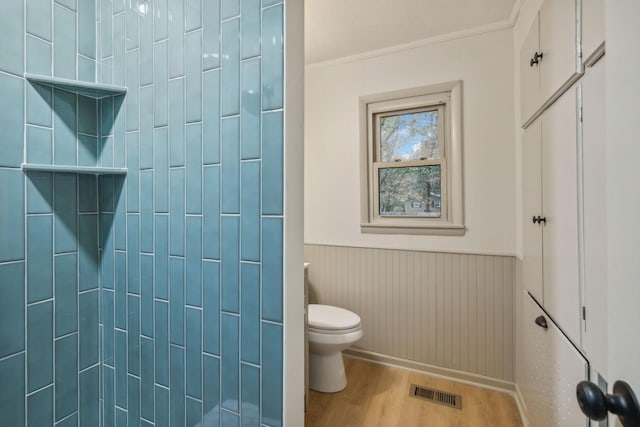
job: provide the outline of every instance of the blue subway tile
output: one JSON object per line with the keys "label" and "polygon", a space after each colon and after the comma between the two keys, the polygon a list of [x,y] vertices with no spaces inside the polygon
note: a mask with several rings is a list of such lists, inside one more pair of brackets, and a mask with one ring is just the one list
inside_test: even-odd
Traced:
{"label": "blue subway tile", "polygon": [[[23,154],[22,154],[24,134],[23,124],[24,122],[24,80],[5,74],[0,74],[0,93],[2,93],[2,97],[0,97],[0,108],[2,112],[0,116],[0,128],[3,134],[2,153],[0,157],[0,166],[15,167],[19,167],[22,162]],[[2,16],[7,12],[3,10]],[[2,44],[7,43],[4,39]]]}
{"label": "blue subway tile", "polygon": [[154,35],[155,41],[165,40],[168,36],[168,0],[154,0],[153,2],[154,30]]}
{"label": "blue subway tile", "polygon": [[179,256],[184,256],[185,236],[185,173],[184,169],[170,169],[170,229],[170,255]]}
{"label": "blue subway tile", "polygon": [[95,60],[87,58],[79,54],[77,58],[78,64],[78,80],[88,82],[92,82],[96,81],[96,69],[97,65]]}
{"label": "blue subway tile", "polygon": [[[26,96],[26,123],[46,127],[51,127],[53,123],[53,112],[52,108],[53,104],[53,89],[47,86],[35,83],[25,84]],[[7,98],[6,97],[5,102],[11,98]],[[13,114],[17,114],[17,112],[13,112]]]}
{"label": "blue subway tile", "polygon": [[242,43],[241,47],[243,59],[260,55],[261,18],[261,7],[260,0],[241,0],[241,30],[242,28],[241,39]]}
{"label": "blue subway tile", "polygon": [[169,206],[169,195],[168,191],[169,185],[169,166],[168,143],[168,131],[166,127],[154,129],[154,194],[155,212],[168,212]]}
{"label": "blue subway tile", "polygon": [[113,133],[113,167],[127,167],[126,157],[127,153],[126,140],[125,112],[126,108],[119,109],[118,104],[122,105],[123,101],[118,99],[123,97],[114,97],[114,119],[112,135]]}
{"label": "blue subway tile", "polygon": [[[188,32],[200,28],[202,25],[202,0],[186,0],[185,5],[185,20],[186,24],[185,31]],[[208,16],[207,19],[211,19]]]}
{"label": "blue subway tile", "polygon": [[204,118],[203,125],[203,164],[220,164],[220,101],[220,69],[203,72],[203,93],[208,94],[203,99],[203,114]]}
{"label": "blue subway tile", "polygon": [[281,427],[283,423],[283,406],[282,395],[280,392],[274,393],[273,390],[282,390],[283,384],[283,345],[282,326],[263,322],[262,329],[263,342],[262,351],[262,422],[271,426],[276,426]]}
{"label": "blue subway tile", "polygon": [[260,80],[260,59],[255,59],[248,61],[244,61],[241,66],[242,104],[241,126],[242,130],[241,151],[241,155],[242,159],[254,159],[260,157],[260,135],[261,113]]}
{"label": "blue subway tile", "polygon": [[55,267],[55,336],[59,337],[78,331],[78,296],[77,265],[78,261],[77,254],[73,253],[56,256],[54,259]]}
{"label": "blue subway tile", "polygon": [[58,253],[77,251],[77,174],[67,174],[57,173],[54,178],[54,218],[55,252]]}
{"label": "blue subway tile", "polygon": [[100,24],[99,29],[100,27],[100,49],[101,57],[103,60],[112,56],[113,54],[113,17],[112,2],[101,1],[99,14]]}
{"label": "blue subway tile", "polygon": [[170,426],[181,426],[185,425],[185,370],[184,349],[178,346],[170,345],[170,362],[171,366],[170,373],[170,385],[169,389],[170,399]]}
{"label": "blue subway tile", "polygon": [[260,161],[253,161],[251,162],[245,162],[241,164],[241,259],[249,261],[260,261]]}
{"label": "blue subway tile", "polygon": [[103,405],[103,426],[115,426],[115,383],[115,374],[113,368],[103,365],[103,391],[102,395]]}
{"label": "blue subway tile", "polygon": [[184,77],[169,81],[169,158],[171,167],[177,167],[184,166],[185,162],[185,124],[184,101]]}
{"label": "blue subway tile", "polygon": [[27,162],[41,164],[52,164],[53,155],[52,154],[53,149],[52,140],[52,132],[50,129],[28,126],[26,128],[26,154]]}
{"label": "blue subway tile", "polygon": [[27,178],[26,183],[27,189],[26,193],[27,201],[27,213],[37,213],[41,214],[48,213],[52,213],[53,209],[53,177],[51,173],[39,172],[30,172],[26,174]]}
{"label": "blue subway tile", "polygon": [[[53,382],[53,350],[54,346],[53,331],[53,302],[46,302],[28,306],[27,311],[27,391],[31,392],[48,385]],[[74,353],[78,351],[74,348]]]}
{"label": "blue subway tile", "polygon": [[127,354],[128,366],[127,373],[139,376],[140,374],[140,300],[138,296],[132,295],[127,295],[128,304],[127,345]]}
{"label": "blue subway tile", "polygon": [[168,11],[170,18],[168,28],[169,50],[169,77],[173,78],[184,75],[184,63],[183,59],[184,53],[184,34],[185,30],[184,9],[184,0],[169,0]]}
{"label": "blue subway tile", "polygon": [[155,415],[154,419],[156,427],[169,427],[170,418],[169,417],[169,391],[167,388],[156,385],[155,388]]}
{"label": "blue subway tile", "polygon": [[26,37],[26,72],[28,73],[49,76],[51,75],[52,58],[52,44],[39,38],[28,35]]}
{"label": "blue subway tile", "polygon": [[240,0],[222,0],[222,12],[221,16],[223,20],[236,16],[240,14]]}
{"label": "blue subway tile", "polygon": [[95,99],[79,96],[78,99],[78,132],[94,136],[98,135],[98,103]]}
{"label": "blue subway tile", "polygon": [[113,136],[108,136],[110,137],[100,138],[99,154],[99,162],[100,166],[107,167],[114,167],[114,140]]}
{"label": "blue subway tile", "polygon": [[[2,14],[0,14],[0,38],[2,42],[0,45],[0,58],[2,58],[0,66],[0,70],[17,75],[22,75],[24,71],[24,35],[25,31],[24,24],[24,3],[17,1],[15,2],[6,2],[3,6]],[[46,8],[43,8],[38,17],[46,13]]]}
{"label": "blue subway tile", "polygon": [[186,35],[185,40],[185,60],[186,64],[185,69],[185,86],[186,122],[190,123],[202,121],[202,35],[202,31],[194,31]]}
{"label": "blue subway tile", "polygon": [[55,108],[54,127],[54,163],[58,165],[76,165],[77,151],[76,135],[77,131],[76,108],[76,95],[59,90],[54,90],[54,96],[53,103]]}
{"label": "blue subway tile", "polygon": [[77,369],[78,365],[78,339],[77,334],[72,334],[55,341],[55,417],[57,422],[78,410],[78,373]]}
{"label": "blue subway tile", "polygon": [[279,5],[264,10],[262,13],[262,67],[263,72],[262,77],[262,106],[263,110],[271,110],[283,107],[284,52],[283,17],[283,6]]}
{"label": "blue subway tile", "polygon": [[186,426],[198,426],[202,425],[202,410],[203,405],[201,401],[186,397]]}
{"label": "blue subway tile", "polygon": [[102,360],[104,364],[108,365],[113,367],[115,362],[114,357],[114,341],[115,337],[114,308],[114,293],[112,290],[102,289],[102,298],[101,302],[102,306],[102,322],[104,329],[102,349],[103,351],[103,356]]}
{"label": "blue subway tile", "polygon": [[221,94],[222,116],[226,116],[239,114],[240,94],[239,75],[240,77],[240,22],[239,18],[223,22],[222,27],[222,89]]}
{"label": "blue subway tile", "polygon": [[98,138],[96,137],[84,135],[78,135],[78,147],[77,162],[79,166],[96,166],[98,162]]}
{"label": "blue subway tile", "polygon": [[240,157],[239,120],[237,117],[222,119],[222,209],[222,213],[239,213],[240,203]]}
{"label": "blue subway tile", "polygon": [[79,195],[78,208],[80,213],[94,213],[98,212],[98,200],[97,181],[97,177],[93,175],[80,174],[78,178],[78,187]]}
{"label": "blue subway tile", "polygon": [[[52,426],[54,424],[53,413],[53,384],[27,397],[27,411],[28,427]],[[14,412],[17,408],[13,408]]]}
{"label": "blue subway tile", "polygon": [[242,297],[241,312],[241,360],[256,364],[260,364],[260,347],[261,343],[260,338],[260,266],[257,264],[250,264],[242,263],[241,268],[241,293]]}
{"label": "blue subway tile", "polygon": [[100,100],[98,105],[99,105],[100,128],[100,132],[102,136],[106,136],[111,134],[113,129],[114,119],[114,103],[115,99],[112,97],[107,97]]}
{"label": "blue subway tile", "polygon": [[168,216],[164,215],[155,215],[155,239],[154,246],[155,264],[154,269],[155,273],[154,292],[154,296],[159,299],[168,300],[168,275],[169,271],[168,264],[169,260],[168,245],[169,230],[168,225]]}
{"label": "blue subway tile", "polygon": [[80,426],[99,426],[99,411],[100,389],[100,366],[97,365],[85,371],[80,373],[79,380],[80,408],[79,412]]}
{"label": "blue subway tile", "polygon": [[74,413],[68,416],[55,424],[55,427],[78,427],[78,414],[79,413],[75,412]]}
{"label": "blue subway tile", "polygon": [[[30,1],[26,3],[26,18],[27,32],[49,41],[52,41],[52,6],[53,2],[49,1]],[[15,14],[6,12],[6,16],[11,16],[12,20],[17,20]],[[20,2],[15,2],[17,7]],[[10,29],[3,26],[3,28]]]}
{"label": "blue subway tile", "polygon": [[116,405],[122,408],[127,408],[127,341],[126,332],[117,329],[115,332],[115,401]]}
{"label": "blue subway tile", "polygon": [[78,217],[79,231],[79,243],[78,262],[79,268],[78,273],[79,283],[79,288],[81,291],[98,288],[98,271],[99,265],[97,236],[98,236],[98,214],[85,214]]}
{"label": "blue subway tile", "polygon": [[96,59],[96,10],[97,2],[93,2],[79,1],[77,9],[78,15],[78,49],[79,53],[90,58]]}
{"label": "blue subway tile", "polygon": [[114,212],[114,177],[109,175],[103,175],[99,177],[99,206],[100,212]]}
{"label": "blue subway tile", "polygon": [[205,1],[203,4],[203,16],[207,18],[203,20],[203,71],[220,67],[220,0],[216,0],[214,1]]}
{"label": "blue subway tile", "polygon": [[75,11],[77,10],[77,6],[76,1],[78,0],[54,0],[58,3],[73,11]]}
{"label": "blue subway tile", "polygon": [[125,14],[118,14],[113,16],[113,49],[114,71],[114,76],[113,83],[117,85],[126,85],[126,63],[125,59],[126,27]]}
{"label": "blue subway tile", "polygon": [[137,132],[126,133],[127,161],[127,165],[128,169],[126,182],[127,184],[127,212],[139,212],[139,133]]}
{"label": "blue subway tile", "polygon": [[115,427],[128,427],[128,420],[127,411],[116,406],[115,411]]}
{"label": "blue subway tile", "polygon": [[18,263],[0,264],[0,325],[12,325],[0,328],[0,359],[21,351],[25,350],[25,306],[24,302],[25,288],[24,282],[25,268],[24,262],[16,262]]}
{"label": "blue subway tile", "polygon": [[[154,44],[154,83],[153,87],[154,93],[154,124],[156,127],[168,125],[168,41],[165,40]],[[153,4],[158,5],[157,1]]]}
{"label": "blue subway tile", "polygon": [[190,216],[186,220],[186,273],[186,304],[201,307],[202,305],[202,217]]}
{"label": "blue subway tile", "polygon": [[131,3],[125,0],[126,31],[126,48],[127,52],[138,48],[139,44],[139,9],[140,3]]}
{"label": "blue subway tile", "polygon": [[221,387],[222,393],[221,398],[222,404],[222,408],[230,410],[235,412],[239,412],[239,378],[239,326],[238,317],[234,315],[222,313],[222,344],[221,348],[222,352],[221,365]]}
{"label": "blue subway tile", "polygon": [[[27,218],[27,241],[36,243],[38,244],[29,244],[27,248],[27,302],[30,303],[47,299],[53,296],[53,216],[31,216]],[[7,238],[14,244],[19,244],[20,240],[15,240],[12,238]],[[0,224],[2,224],[2,212],[0,209]],[[7,230],[13,230],[7,227],[1,228]],[[2,170],[0,170],[0,179],[2,176]],[[0,187],[0,196],[2,191],[2,187]]]}
{"label": "blue subway tile", "polygon": [[79,312],[79,332],[78,336],[79,342],[79,369],[83,370],[99,362],[99,341],[98,328],[99,320],[98,316],[99,300],[98,289],[83,293],[78,296]]}
{"label": "blue subway tile", "polygon": [[223,216],[222,221],[221,256],[221,302],[222,310],[237,313],[239,312],[239,218],[235,217]]}
{"label": "blue subway tile", "polygon": [[25,426],[25,398],[26,392],[24,371],[25,373],[25,357],[24,353],[20,353],[12,357],[0,361],[0,378],[2,378],[3,384],[11,384],[11,387],[3,387],[0,393],[0,413],[2,413],[2,420],[5,425],[10,426]]}
{"label": "blue subway tile", "polygon": [[252,426],[257,427],[261,427],[260,412],[260,368],[244,364],[241,364],[241,376],[242,380],[241,385],[241,425],[249,427]]}
{"label": "blue subway tile", "polygon": [[187,332],[186,337],[186,391],[187,395],[197,399],[202,399],[202,334],[202,312],[198,309],[187,307],[186,312],[186,328]]}
{"label": "blue subway tile", "polygon": [[127,295],[126,282],[126,253],[120,252],[116,252],[115,255],[115,326],[120,329],[127,330],[127,314],[126,299]]}
{"label": "blue subway tile", "polygon": [[128,375],[128,399],[127,408],[128,426],[136,426],[140,424],[140,378],[133,375]]}
{"label": "blue subway tile", "polygon": [[[153,83],[153,36],[153,10],[153,1],[148,1],[138,5],[140,31],[140,86],[149,85]],[[140,113],[144,113],[143,109]],[[149,117],[153,120],[152,116]]]}
{"label": "blue subway tile", "polygon": [[283,122],[282,111],[263,114],[262,131],[263,138],[262,145],[262,196],[263,200],[262,209],[262,214],[275,215],[281,215],[283,212],[283,191],[284,175],[283,158],[284,154],[283,145]]}
{"label": "blue subway tile", "polygon": [[237,414],[226,411],[223,410],[221,414],[221,425],[225,427],[240,427],[240,418]]}
{"label": "blue subway tile", "polygon": [[155,359],[155,382],[166,387],[169,387],[169,337],[168,324],[169,320],[168,303],[160,301],[155,301],[155,337],[154,341]]}
{"label": "blue subway tile", "polygon": [[209,259],[220,259],[220,166],[211,166],[203,168],[203,241],[205,242],[203,246],[203,257]]}
{"label": "blue subway tile", "polygon": [[127,289],[129,293],[138,294],[140,293],[140,282],[139,259],[139,215],[133,214],[128,214],[127,219]]}
{"label": "blue subway tile", "polygon": [[191,124],[186,127],[186,212],[189,214],[202,214],[202,200],[203,196],[202,191],[202,124]]}
{"label": "blue subway tile", "polygon": [[154,337],[153,326],[153,299],[154,295],[153,290],[153,280],[154,256],[149,254],[142,254],[140,258],[141,297],[141,334],[148,337]]}
{"label": "blue subway tile", "polygon": [[108,84],[113,84],[113,73],[114,69],[113,62],[113,58],[109,57],[98,62],[97,66],[96,75],[96,80],[101,83]]}
{"label": "blue subway tile", "polygon": [[203,350],[211,354],[220,355],[220,266],[219,262],[203,261]]}
{"label": "blue subway tile", "polygon": [[76,20],[76,13],[73,12],[57,4],[54,4],[54,35],[53,39],[54,53],[54,76],[62,78],[72,79],[76,79],[76,43],[77,39]]}
{"label": "blue subway tile", "polygon": [[141,398],[140,413],[142,418],[152,421],[154,420],[154,340],[143,337],[141,340],[141,371],[140,376]]}
{"label": "blue subway tile", "polygon": [[136,50],[126,52],[126,85],[128,88],[125,99],[126,113],[126,131],[133,131],[139,129],[139,115],[140,111],[139,88],[139,51]]}
{"label": "blue subway tile", "polygon": [[113,214],[100,214],[100,234],[102,250],[99,257],[100,261],[100,283],[102,288],[109,289],[114,289],[115,259],[115,255],[113,243],[113,234],[112,232]]}
{"label": "blue subway tile", "polygon": [[263,250],[262,273],[262,313],[263,319],[280,322],[283,320],[283,227],[281,218],[263,218],[262,227],[263,236],[262,239]]}
{"label": "blue subway tile", "polygon": [[220,359],[205,354],[203,357],[203,422],[204,426],[219,426],[220,420]]}
{"label": "blue subway tile", "polygon": [[[114,200],[115,204],[114,209],[113,227],[114,239],[114,246],[116,250],[126,250],[126,189],[122,188],[123,182],[120,178],[114,177]],[[121,191],[117,191],[119,187]]]}
{"label": "blue subway tile", "polygon": [[[24,173],[20,170],[16,170],[0,169],[0,180],[3,184],[0,188],[0,198],[3,202],[0,205],[0,230],[6,233],[0,241],[0,262],[18,260],[24,259],[25,254],[24,241],[25,212],[24,205]],[[40,241],[45,246],[48,240],[45,233]]]}
{"label": "blue subway tile", "polygon": [[140,170],[151,169],[153,168],[153,131],[154,127],[153,112],[153,86],[148,86],[140,89],[140,121],[139,164]]}
{"label": "blue subway tile", "polygon": [[170,342],[173,344],[184,346],[185,297],[184,284],[184,259],[171,257],[169,260],[170,269],[169,296],[170,320]]}

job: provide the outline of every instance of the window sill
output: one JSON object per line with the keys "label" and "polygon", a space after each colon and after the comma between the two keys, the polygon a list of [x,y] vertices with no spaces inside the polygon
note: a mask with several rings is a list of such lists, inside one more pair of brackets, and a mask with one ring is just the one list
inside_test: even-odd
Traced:
{"label": "window sill", "polygon": [[459,236],[463,236],[466,230],[464,225],[456,224],[448,224],[438,223],[440,224],[392,223],[377,224],[369,223],[363,223],[361,226],[361,232],[367,234],[396,234],[419,235]]}

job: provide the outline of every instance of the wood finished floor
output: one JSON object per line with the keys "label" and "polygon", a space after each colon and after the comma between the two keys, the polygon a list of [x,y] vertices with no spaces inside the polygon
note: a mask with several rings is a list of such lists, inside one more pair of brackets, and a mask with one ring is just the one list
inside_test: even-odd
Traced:
{"label": "wood finished floor", "polygon": [[[348,381],[347,388],[338,393],[330,394],[310,391],[309,409],[305,416],[306,427],[485,427],[521,427],[522,423],[514,399],[507,394],[488,390],[430,376],[403,369],[389,367],[352,358],[344,357]],[[455,409],[408,396],[411,383],[462,395],[462,409]]]}

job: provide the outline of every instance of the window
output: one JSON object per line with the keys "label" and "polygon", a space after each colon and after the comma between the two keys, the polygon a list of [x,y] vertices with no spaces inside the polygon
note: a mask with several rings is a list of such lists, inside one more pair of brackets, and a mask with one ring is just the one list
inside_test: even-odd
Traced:
{"label": "window", "polygon": [[454,82],[433,86],[362,97],[360,101],[362,160],[361,174],[362,188],[362,231],[370,233],[434,234],[461,235],[465,233],[462,219],[461,120],[461,82]]}

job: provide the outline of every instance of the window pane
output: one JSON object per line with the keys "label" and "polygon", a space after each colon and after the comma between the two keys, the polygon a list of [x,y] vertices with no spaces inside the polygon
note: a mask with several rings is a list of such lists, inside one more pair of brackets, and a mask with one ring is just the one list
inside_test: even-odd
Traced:
{"label": "window pane", "polygon": [[380,144],[381,162],[406,161],[425,159],[439,159],[438,131],[438,110],[426,111],[380,117]]}
{"label": "window pane", "polygon": [[379,168],[379,216],[410,216],[441,217],[441,174],[440,165],[428,165],[430,166]]}

